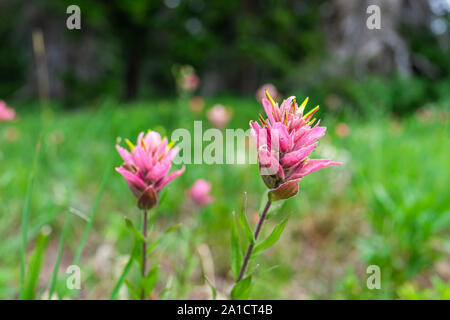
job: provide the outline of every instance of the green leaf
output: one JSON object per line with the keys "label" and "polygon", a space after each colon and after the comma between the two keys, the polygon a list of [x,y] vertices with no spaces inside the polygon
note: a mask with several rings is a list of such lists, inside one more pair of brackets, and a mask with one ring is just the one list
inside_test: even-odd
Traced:
{"label": "green leaf", "polygon": [[254,244],[255,242],[254,236],[250,226],[247,219],[246,215],[247,209],[247,194],[245,191],[245,198],[244,203],[242,207],[240,212],[239,217],[240,224],[244,230],[247,237],[247,238],[251,244]]}
{"label": "green leaf", "polygon": [[41,147],[42,133],[40,133],[36,146],[35,152],[33,157],[33,161],[29,178],[26,196],[25,201],[24,209],[22,217],[21,242],[20,261],[20,290],[19,297],[23,297],[22,296],[24,290],[25,282],[25,276],[26,254],[26,249],[28,238],[28,232],[30,212],[30,207],[31,199],[33,191],[35,178],[38,164]]}
{"label": "green leaf", "polygon": [[231,266],[232,270],[235,280],[237,280],[239,275],[240,269],[242,265],[242,258],[243,260],[241,249],[240,250],[239,237],[237,231],[237,229],[234,212],[233,211],[232,218],[232,226],[231,247]]}
{"label": "green leaf", "polygon": [[156,284],[157,280],[159,267],[155,266],[149,271],[145,277],[141,278],[140,282],[139,283],[139,287],[144,290],[144,297],[147,297],[151,292]]}
{"label": "green leaf", "polygon": [[205,280],[206,280],[211,290],[213,300],[216,300],[217,296],[217,293],[215,288],[209,279],[205,276]]}
{"label": "green leaf", "polygon": [[135,300],[140,300],[140,297],[137,290],[134,287],[128,280],[126,280],[124,281],[129,290],[130,293]]}
{"label": "green leaf", "polygon": [[133,223],[128,217],[124,217],[125,222],[128,229],[132,231],[132,232],[138,241],[145,242],[146,240],[144,236],[136,229]]}
{"label": "green leaf", "polygon": [[65,219],[63,229],[58,248],[57,255],[54,267],[50,285],[49,292],[49,299],[52,299],[53,294],[55,289],[57,277],[63,249],[66,236],[68,229],[70,225],[70,216],[71,212],[69,208],[68,210]]}
{"label": "green leaf", "polygon": [[274,245],[279,239],[284,229],[289,218],[290,217],[286,217],[280,224],[275,227],[270,235],[265,239],[256,245],[253,252],[253,255],[256,255],[268,249]]}
{"label": "green leaf", "polygon": [[233,300],[247,300],[250,294],[251,288],[251,280],[252,280],[251,276],[245,278],[236,284],[235,285],[232,290],[230,294],[230,298]]}
{"label": "green leaf", "polygon": [[287,201],[283,200],[279,200],[281,201],[272,202],[267,214],[266,219],[267,220],[271,218],[278,213],[285,203]]}
{"label": "green leaf", "polygon": [[24,289],[22,299],[27,300],[34,300],[40,272],[41,268],[44,258],[45,250],[47,246],[50,233],[51,233],[51,228],[45,225],[41,230],[37,238],[35,248],[30,259],[26,276]]}
{"label": "green leaf", "polygon": [[162,242],[164,236],[178,229],[181,225],[179,224],[177,225],[175,225],[166,230],[164,234],[158,237],[154,242],[150,243],[149,244],[146,253],[148,255],[152,252],[154,248]]}
{"label": "green leaf", "polygon": [[138,265],[140,270],[142,266],[142,242],[136,239],[135,239],[132,251],[131,252],[131,257]]}

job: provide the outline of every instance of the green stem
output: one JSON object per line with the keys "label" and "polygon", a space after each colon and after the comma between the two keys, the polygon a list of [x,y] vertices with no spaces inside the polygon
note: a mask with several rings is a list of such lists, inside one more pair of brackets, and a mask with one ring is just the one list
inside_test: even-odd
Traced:
{"label": "green stem", "polygon": [[[148,214],[148,210],[144,210],[143,225],[143,235],[145,239],[145,240],[142,244],[142,275],[141,273],[142,278],[145,278],[146,274],[146,261],[147,253],[146,255],[147,247],[147,234]],[[145,290],[143,287],[141,290],[141,300],[145,300]]]}
{"label": "green stem", "polygon": [[271,202],[272,201],[268,200],[259,219],[257,226],[254,233],[254,237],[255,243],[250,244],[247,250],[246,254],[244,258],[243,264],[241,268],[237,282],[237,283],[241,281],[243,278],[245,274],[251,255],[255,245],[257,239],[268,212],[271,205]]}

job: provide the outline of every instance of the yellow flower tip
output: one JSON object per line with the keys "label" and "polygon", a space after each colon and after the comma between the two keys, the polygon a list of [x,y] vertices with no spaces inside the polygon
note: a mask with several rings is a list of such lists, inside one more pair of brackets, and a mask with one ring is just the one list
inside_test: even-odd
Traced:
{"label": "yellow flower tip", "polygon": [[259,119],[262,124],[266,127],[268,126],[267,122],[266,122],[261,114],[259,114]]}
{"label": "yellow flower tip", "polygon": [[319,106],[316,106],[315,108],[310,111],[303,117],[306,120],[304,121],[308,121],[319,108]]}
{"label": "yellow flower tip", "polygon": [[298,111],[296,112],[300,113],[304,113],[303,112],[309,100],[309,97],[306,97],[305,99],[299,107]]}
{"label": "yellow flower tip", "polygon": [[290,110],[289,108],[289,113],[294,114],[296,109],[296,98],[294,97],[291,103]]}
{"label": "yellow flower tip", "polygon": [[313,119],[307,124],[311,126],[316,120],[316,118]]}
{"label": "yellow flower tip", "polygon": [[126,144],[127,144],[131,151],[133,151],[135,147],[134,147],[133,143],[128,139],[125,139]]}
{"label": "yellow flower tip", "polygon": [[272,109],[275,105],[275,103],[273,99],[270,95],[268,91],[266,90],[265,89],[265,93],[270,102],[272,106]]}
{"label": "yellow flower tip", "polygon": [[145,151],[146,150],[147,152],[147,148],[144,141],[144,138],[141,139],[141,144]]}
{"label": "yellow flower tip", "polygon": [[168,150],[169,150],[175,145],[175,141],[172,141],[168,144],[167,149]]}

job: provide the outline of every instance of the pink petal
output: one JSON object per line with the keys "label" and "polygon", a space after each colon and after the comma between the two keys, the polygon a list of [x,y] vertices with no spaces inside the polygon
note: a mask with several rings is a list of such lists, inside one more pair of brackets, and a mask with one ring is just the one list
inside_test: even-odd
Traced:
{"label": "pink petal", "polygon": [[161,142],[161,137],[159,133],[155,131],[151,131],[147,133],[144,138],[144,141],[146,145],[149,150],[153,150],[157,148]]}
{"label": "pink petal", "polygon": [[170,149],[167,154],[165,158],[169,161],[172,161],[178,153],[179,151],[179,147],[175,147],[171,149]]}
{"label": "pink petal", "polygon": [[304,148],[288,153],[281,158],[281,163],[284,168],[288,168],[293,166],[297,164],[303,160],[305,158],[311,154],[318,144],[318,142],[317,141],[316,143]]}
{"label": "pink petal", "polygon": [[123,148],[118,145],[116,145],[116,148],[118,152],[126,164],[127,163],[134,164],[132,157],[130,152]]}
{"label": "pink petal", "polygon": [[131,190],[136,197],[139,197],[141,192],[147,187],[147,186],[143,180],[142,180],[137,176],[133,174],[127,170],[121,167],[117,168],[116,167],[116,171],[122,175],[126,181]]}
{"label": "pink petal", "polygon": [[318,139],[325,135],[326,127],[321,127],[317,126],[309,130],[296,141],[295,146],[296,149],[300,147],[304,147],[309,145],[313,143]]}
{"label": "pink petal", "polygon": [[185,169],[184,165],[182,168],[171,173],[160,181],[160,182],[157,183],[156,190],[159,192],[161,190],[168,184],[173,180],[183,174],[185,170]]}
{"label": "pink petal", "polygon": [[341,163],[337,162],[331,162],[330,160],[326,159],[309,159],[305,165],[299,165],[299,167],[294,170],[294,174],[290,177],[290,179],[294,179],[303,177],[315,171],[319,170],[323,168],[332,166],[341,165]]}
{"label": "pink petal", "polygon": [[269,120],[271,125],[274,125],[276,121],[275,121],[272,110],[272,105],[269,100],[265,97],[262,100],[263,107]]}
{"label": "pink petal", "polygon": [[[293,144],[293,136],[289,135],[287,127],[281,123],[276,123],[272,131],[271,130],[271,134],[275,134],[278,136],[279,140],[279,147],[281,152],[284,153],[292,148]],[[274,136],[271,136],[272,141],[274,141]]]}
{"label": "pink petal", "polygon": [[144,148],[138,145],[134,149],[132,153],[132,157],[135,165],[141,170],[145,171],[146,172],[150,170],[152,166],[152,158]]}
{"label": "pink petal", "polygon": [[153,182],[155,182],[159,180],[165,176],[167,174],[171,167],[171,162],[169,161],[164,161],[166,162],[162,162],[156,163],[146,176],[147,179]]}
{"label": "pink petal", "polygon": [[283,101],[280,107],[280,111],[283,116],[285,114],[285,110],[288,114],[289,112],[292,104],[292,100],[295,99],[295,96],[291,96],[289,97]]}

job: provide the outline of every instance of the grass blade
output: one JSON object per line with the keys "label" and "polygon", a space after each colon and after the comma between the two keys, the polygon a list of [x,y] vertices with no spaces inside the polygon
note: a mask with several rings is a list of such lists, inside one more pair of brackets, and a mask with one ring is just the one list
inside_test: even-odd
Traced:
{"label": "grass blade", "polygon": [[22,219],[22,233],[21,237],[22,241],[21,245],[20,264],[20,290],[19,297],[21,298],[24,292],[25,278],[26,251],[26,247],[28,235],[28,231],[30,212],[30,205],[33,188],[39,157],[41,146],[41,135],[40,133],[36,147],[31,170],[29,180],[23,214]]}
{"label": "grass blade", "polygon": [[49,237],[51,232],[51,228],[47,226],[44,226],[38,236],[36,241],[36,245],[29,262],[24,288],[22,299],[25,300],[34,300],[35,298],[36,288],[39,278],[40,271],[44,258],[45,251],[47,246]]}
{"label": "grass blade", "polygon": [[232,270],[235,280],[237,280],[239,275],[240,269],[242,265],[242,261],[243,259],[241,250],[239,242],[239,238],[237,230],[236,221],[234,212],[233,211],[232,218],[232,225],[231,246],[231,266]]}
{"label": "grass blade", "polygon": [[102,196],[108,180],[111,174],[113,161],[114,158],[112,156],[110,163],[107,167],[102,180],[99,190],[97,194],[87,223],[84,230],[78,247],[75,254],[74,259],[72,265],[78,265],[82,253],[88,236],[96,213]]}
{"label": "grass blade", "polygon": [[69,208],[66,215],[62,233],[58,248],[57,255],[53,272],[49,289],[49,293],[48,297],[51,301],[52,298],[56,283],[58,272],[65,240],[68,228],[69,228],[70,216],[70,210]]}
{"label": "grass blade", "polygon": [[116,299],[118,293],[120,289],[124,282],[126,276],[131,268],[133,262],[133,258],[131,255],[126,265],[125,266],[121,275],[113,290],[109,299],[112,300]]}

